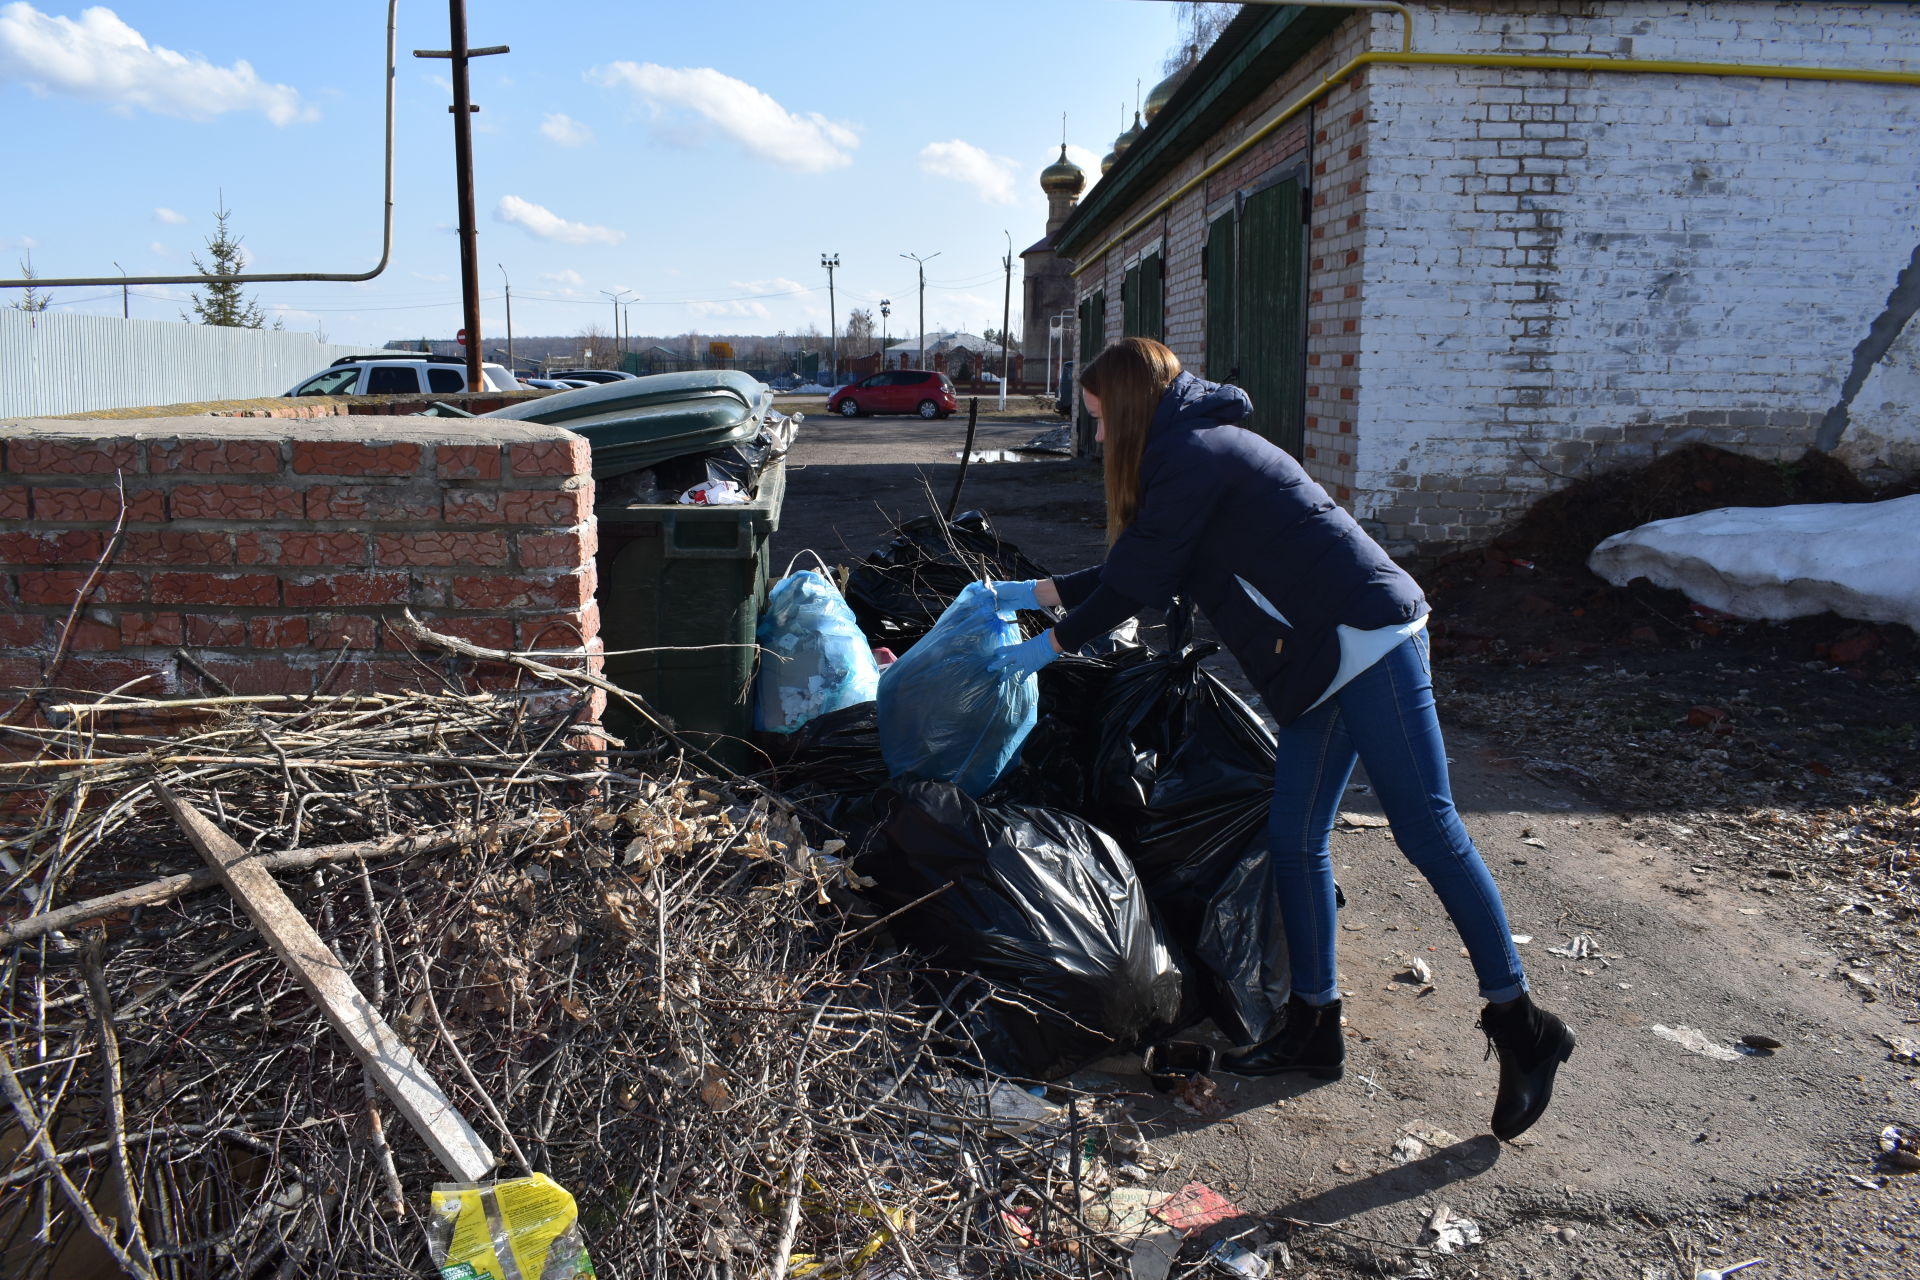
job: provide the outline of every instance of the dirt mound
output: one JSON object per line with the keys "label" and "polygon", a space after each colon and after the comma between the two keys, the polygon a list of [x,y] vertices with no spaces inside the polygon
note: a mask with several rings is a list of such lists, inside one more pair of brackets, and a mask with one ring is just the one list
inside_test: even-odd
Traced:
{"label": "dirt mound", "polygon": [[1879,495],[1830,455],[1810,450],[1793,462],[1769,462],[1706,445],[1688,445],[1643,467],[1610,472],[1581,480],[1537,502],[1517,525],[1496,540],[1496,545],[1514,556],[1541,564],[1582,565],[1594,547],[1607,537],[1645,523],[1730,506],[1768,507],[1793,504],[1871,501]]}

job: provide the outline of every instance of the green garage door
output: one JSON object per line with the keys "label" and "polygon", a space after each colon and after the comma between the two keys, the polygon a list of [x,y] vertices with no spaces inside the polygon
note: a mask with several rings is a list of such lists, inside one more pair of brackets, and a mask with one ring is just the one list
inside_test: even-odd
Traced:
{"label": "green garage door", "polygon": [[[1237,344],[1241,376],[1238,381],[1252,399],[1255,413],[1247,425],[1298,458],[1302,450],[1304,421],[1303,401],[1305,336],[1304,263],[1305,244],[1302,185],[1291,177],[1255,192],[1246,199],[1240,215],[1237,271],[1233,272],[1238,291]],[[1210,372],[1213,344],[1209,342]]]}

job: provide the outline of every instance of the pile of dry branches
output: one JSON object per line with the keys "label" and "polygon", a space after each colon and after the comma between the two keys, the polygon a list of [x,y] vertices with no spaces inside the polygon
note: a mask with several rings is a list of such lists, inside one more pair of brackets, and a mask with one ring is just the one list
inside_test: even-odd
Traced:
{"label": "pile of dry branches", "polygon": [[1121,1103],[1056,1088],[1045,1096],[952,1065],[954,1012],[914,994],[911,971],[845,887],[846,867],[807,842],[785,803],[748,781],[700,775],[671,753],[629,772],[572,745],[569,710],[546,699],[452,693],[157,702],[115,697],[53,709],[54,727],[7,727],[0,778],[0,1273],[207,1277],[431,1275],[421,1218],[431,1184],[448,1178],[161,808],[163,786],[263,858],[366,995],[503,1159],[497,1177],[545,1171],[576,1197],[588,1246],[606,1277],[1125,1275],[1131,1243],[1098,1215],[1112,1164],[1149,1159]]}

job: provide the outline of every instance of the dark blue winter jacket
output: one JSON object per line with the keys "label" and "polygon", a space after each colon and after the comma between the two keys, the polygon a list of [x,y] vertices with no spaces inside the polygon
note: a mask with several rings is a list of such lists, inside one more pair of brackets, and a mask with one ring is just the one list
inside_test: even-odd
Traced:
{"label": "dark blue winter jacket", "polygon": [[1286,452],[1237,424],[1251,411],[1251,402],[1240,388],[1211,384],[1183,372],[1165,393],[1150,426],[1141,466],[1141,495],[1136,515],[1111,548],[1103,565],[1055,580],[1065,604],[1074,607],[1103,585],[1143,606],[1165,607],[1176,593],[1205,613],[1281,725],[1289,723],[1317,700],[1339,667],[1338,624],[1365,630],[1411,622],[1428,609],[1420,588]]}

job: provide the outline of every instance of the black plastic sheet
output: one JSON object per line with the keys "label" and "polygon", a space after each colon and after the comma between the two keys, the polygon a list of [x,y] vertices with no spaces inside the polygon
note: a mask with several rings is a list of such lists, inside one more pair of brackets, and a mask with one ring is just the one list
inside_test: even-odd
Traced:
{"label": "black plastic sheet", "polygon": [[896,936],[943,968],[982,977],[995,988],[994,998],[977,1003],[965,1023],[988,1066],[1014,1076],[1050,1080],[1111,1052],[1128,1049],[1174,1028],[1182,1009],[1184,980],[1131,863],[1110,838],[1073,815],[1033,806],[978,803],[950,784],[922,781],[895,784],[881,803],[887,814],[854,868],[876,882],[868,893],[883,908],[895,910],[947,885],[938,895],[905,911],[893,926]]}
{"label": "black plastic sheet", "polygon": [[[895,537],[852,568],[845,595],[869,641],[901,655],[922,637],[967,584],[978,580],[1013,581],[1048,577],[1050,572],[994,533],[986,515],[970,510],[949,523],[928,515],[898,526]],[[1027,612],[1020,615],[1023,634],[1030,635],[1053,624],[1050,614]]]}

